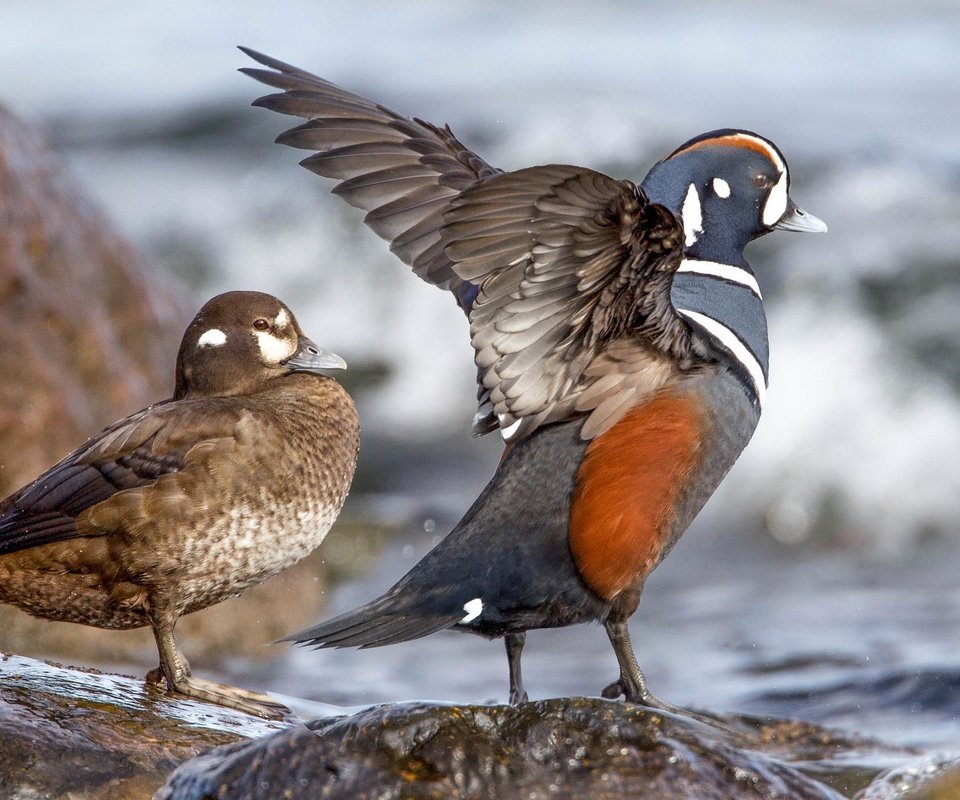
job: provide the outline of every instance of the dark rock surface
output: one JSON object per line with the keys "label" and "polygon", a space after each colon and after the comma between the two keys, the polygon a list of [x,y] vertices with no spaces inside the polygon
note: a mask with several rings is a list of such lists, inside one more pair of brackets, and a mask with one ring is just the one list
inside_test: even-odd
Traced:
{"label": "dark rock surface", "polygon": [[21,657],[0,654],[0,796],[50,800],[146,800],[179,763],[215,746],[261,736],[284,729],[281,723],[268,723],[231,710],[188,700],[173,700],[154,687],[148,689],[142,680],[68,668]]}
{"label": "dark rock surface", "polygon": [[736,720],[739,730],[728,733],[685,718],[656,713],[616,701],[577,698],[533,702],[515,709],[505,706],[443,706],[421,703],[374,707],[348,717],[321,720],[288,730],[251,743],[243,742],[219,748],[180,766],[157,796],[163,800],[202,800],[256,797],[322,798],[360,800],[396,798],[518,798],[590,798],[596,800],[620,798],[721,800],[740,799],[826,800],[845,796],[782,760],[787,752],[826,758],[857,744],[801,723],[749,724]]}
{"label": "dark rock surface", "polygon": [[[552,699],[520,706],[457,706],[422,702],[344,709],[281,698],[317,719],[306,725],[265,722],[228,709],[170,697],[137,679],[70,668],[0,653],[0,796],[46,800],[223,800],[254,798],[389,800],[427,798],[536,800],[550,798],[710,800],[832,800],[857,797],[866,800],[948,800],[956,788],[956,763],[950,759],[931,760],[853,736],[845,736],[808,723],[727,716],[725,729],[615,701],[585,698]],[[893,763],[903,766],[875,777]]]}

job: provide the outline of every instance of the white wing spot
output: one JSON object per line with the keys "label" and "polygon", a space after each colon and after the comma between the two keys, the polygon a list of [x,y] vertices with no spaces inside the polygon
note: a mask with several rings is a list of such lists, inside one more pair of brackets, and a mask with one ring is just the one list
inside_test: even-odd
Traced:
{"label": "white wing spot", "polygon": [[[506,441],[515,433],[521,424],[522,418],[516,420],[507,427],[502,427],[501,433],[503,439]],[[498,415],[501,425],[502,426],[505,418],[505,415]]]}
{"label": "white wing spot", "polygon": [[695,243],[702,232],[702,210],[699,196],[695,184],[691,183],[687,191],[682,207],[681,214],[684,226],[686,247],[690,247]]}
{"label": "white wing spot", "polygon": [[216,347],[222,346],[226,342],[227,337],[225,332],[216,328],[205,331],[199,338],[197,344],[197,348]]}
{"label": "white wing spot", "polygon": [[723,199],[729,198],[731,191],[730,187],[727,181],[719,177],[713,179],[712,187],[717,196]]}
{"label": "white wing spot", "polygon": [[463,609],[467,614],[461,619],[459,624],[463,624],[468,623],[479,617],[483,610],[483,604],[482,599],[478,597],[471,600],[464,604]]}

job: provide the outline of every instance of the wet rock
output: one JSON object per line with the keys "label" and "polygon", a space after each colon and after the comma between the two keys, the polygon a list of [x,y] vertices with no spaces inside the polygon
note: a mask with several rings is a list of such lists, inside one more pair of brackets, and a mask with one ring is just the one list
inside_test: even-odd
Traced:
{"label": "wet rock", "polygon": [[856,795],[856,800],[958,800],[960,796],[960,761],[955,754],[935,753],[916,759],[911,760],[901,766],[889,770],[880,775],[860,794]]}
{"label": "wet rock", "polygon": [[0,654],[0,797],[42,798],[51,800],[147,800],[177,764],[212,747],[264,735],[284,729],[282,724],[266,722],[228,709],[187,700],[173,700],[154,687],[147,688],[142,680],[65,668],[27,658]]}
{"label": "wet rock", "polygon": [[157,795],[162,800],[206,800],[256,796],[364,800],[395,798],[588,798],[600,800],[629,797],[709,800],[750,799],[829,800],[843,796],[762,749],[788,748],[809,740],[813,728],[794,729],[756,724],[728,733],[685,718],[661,714],[619,702],[579,698],[531,702],[518,708],[503,706],[443,706],[421,703],[374,707],[346,717],[317,721],[254,741],[218,748],[180,766]]}

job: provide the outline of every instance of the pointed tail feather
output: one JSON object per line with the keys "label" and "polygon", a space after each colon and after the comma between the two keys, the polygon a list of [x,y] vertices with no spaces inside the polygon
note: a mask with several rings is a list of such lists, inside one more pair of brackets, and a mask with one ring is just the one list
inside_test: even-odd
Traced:
{"label": "pointed tail feather", "polygon": [[411,609],[390,608],[390,603],[382,599],[323,623],[282,638],[277,642],[291,642],[317,648],[347,647],[370,648],[416,639],[455,625],[462,616],[462,612],[455,614],[420,613]]}

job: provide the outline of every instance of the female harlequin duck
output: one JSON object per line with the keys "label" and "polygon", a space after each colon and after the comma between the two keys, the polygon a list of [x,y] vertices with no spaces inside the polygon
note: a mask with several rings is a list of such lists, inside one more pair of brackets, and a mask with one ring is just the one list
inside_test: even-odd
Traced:
{"label": "female harlequin duck", "polygon": [[0,599],[39,617],[117,629],[152,626],[161,662],[147,680],[164,681],[169,691],[268,717],[282,715],[283,708],[263,696],[195,679],[173,636],[178,617],[232,597],[302,559],[321,543],[344,503],[354,472],[359,442],[359,424],[352,398],[324,370],[346,368],[344,360],[315,346],[302,332],[290,309],[274,297],[257,292],[228,292],[209,300],[187,328],[177,357],[175,396],[112,424],[30,484],[0,503]]}
{"label": "female harlequin duck", "polygon": [[247,50],[265,69],[242,70],[282,92],[258,99],[255,105],[307,119],[277,141],[316,152],[301,163],[316,173],[339,181],[334,192],[367,212],[365,221],[422,278],[453,293],[468,317],[479,377],[478,434],[499,428],[507,449],[491,482],[451,533],[384,595],[353,611],[288,638],[321,647],[380,646],[450,628],[506,639],[512,703],[525,699],[519,660],[526,630],[598,620],[605,626],[619,663],[619,676],[602,694],[670,709],[650,694],[630,644],[626,622],[636,609],[645,579],[667,554],[746,446],[760,417],[768,371],[766,323],[759,286],[742,253],[748,242],[773,230],[826,231],[826,225],[793,204],[786,160],[773,143],[750,131],[723,129],[694,137],[656,165],[640,186],[579,167],[553,164],[503,173],[469,150],[448,129],[407,118],[297,68]]}

